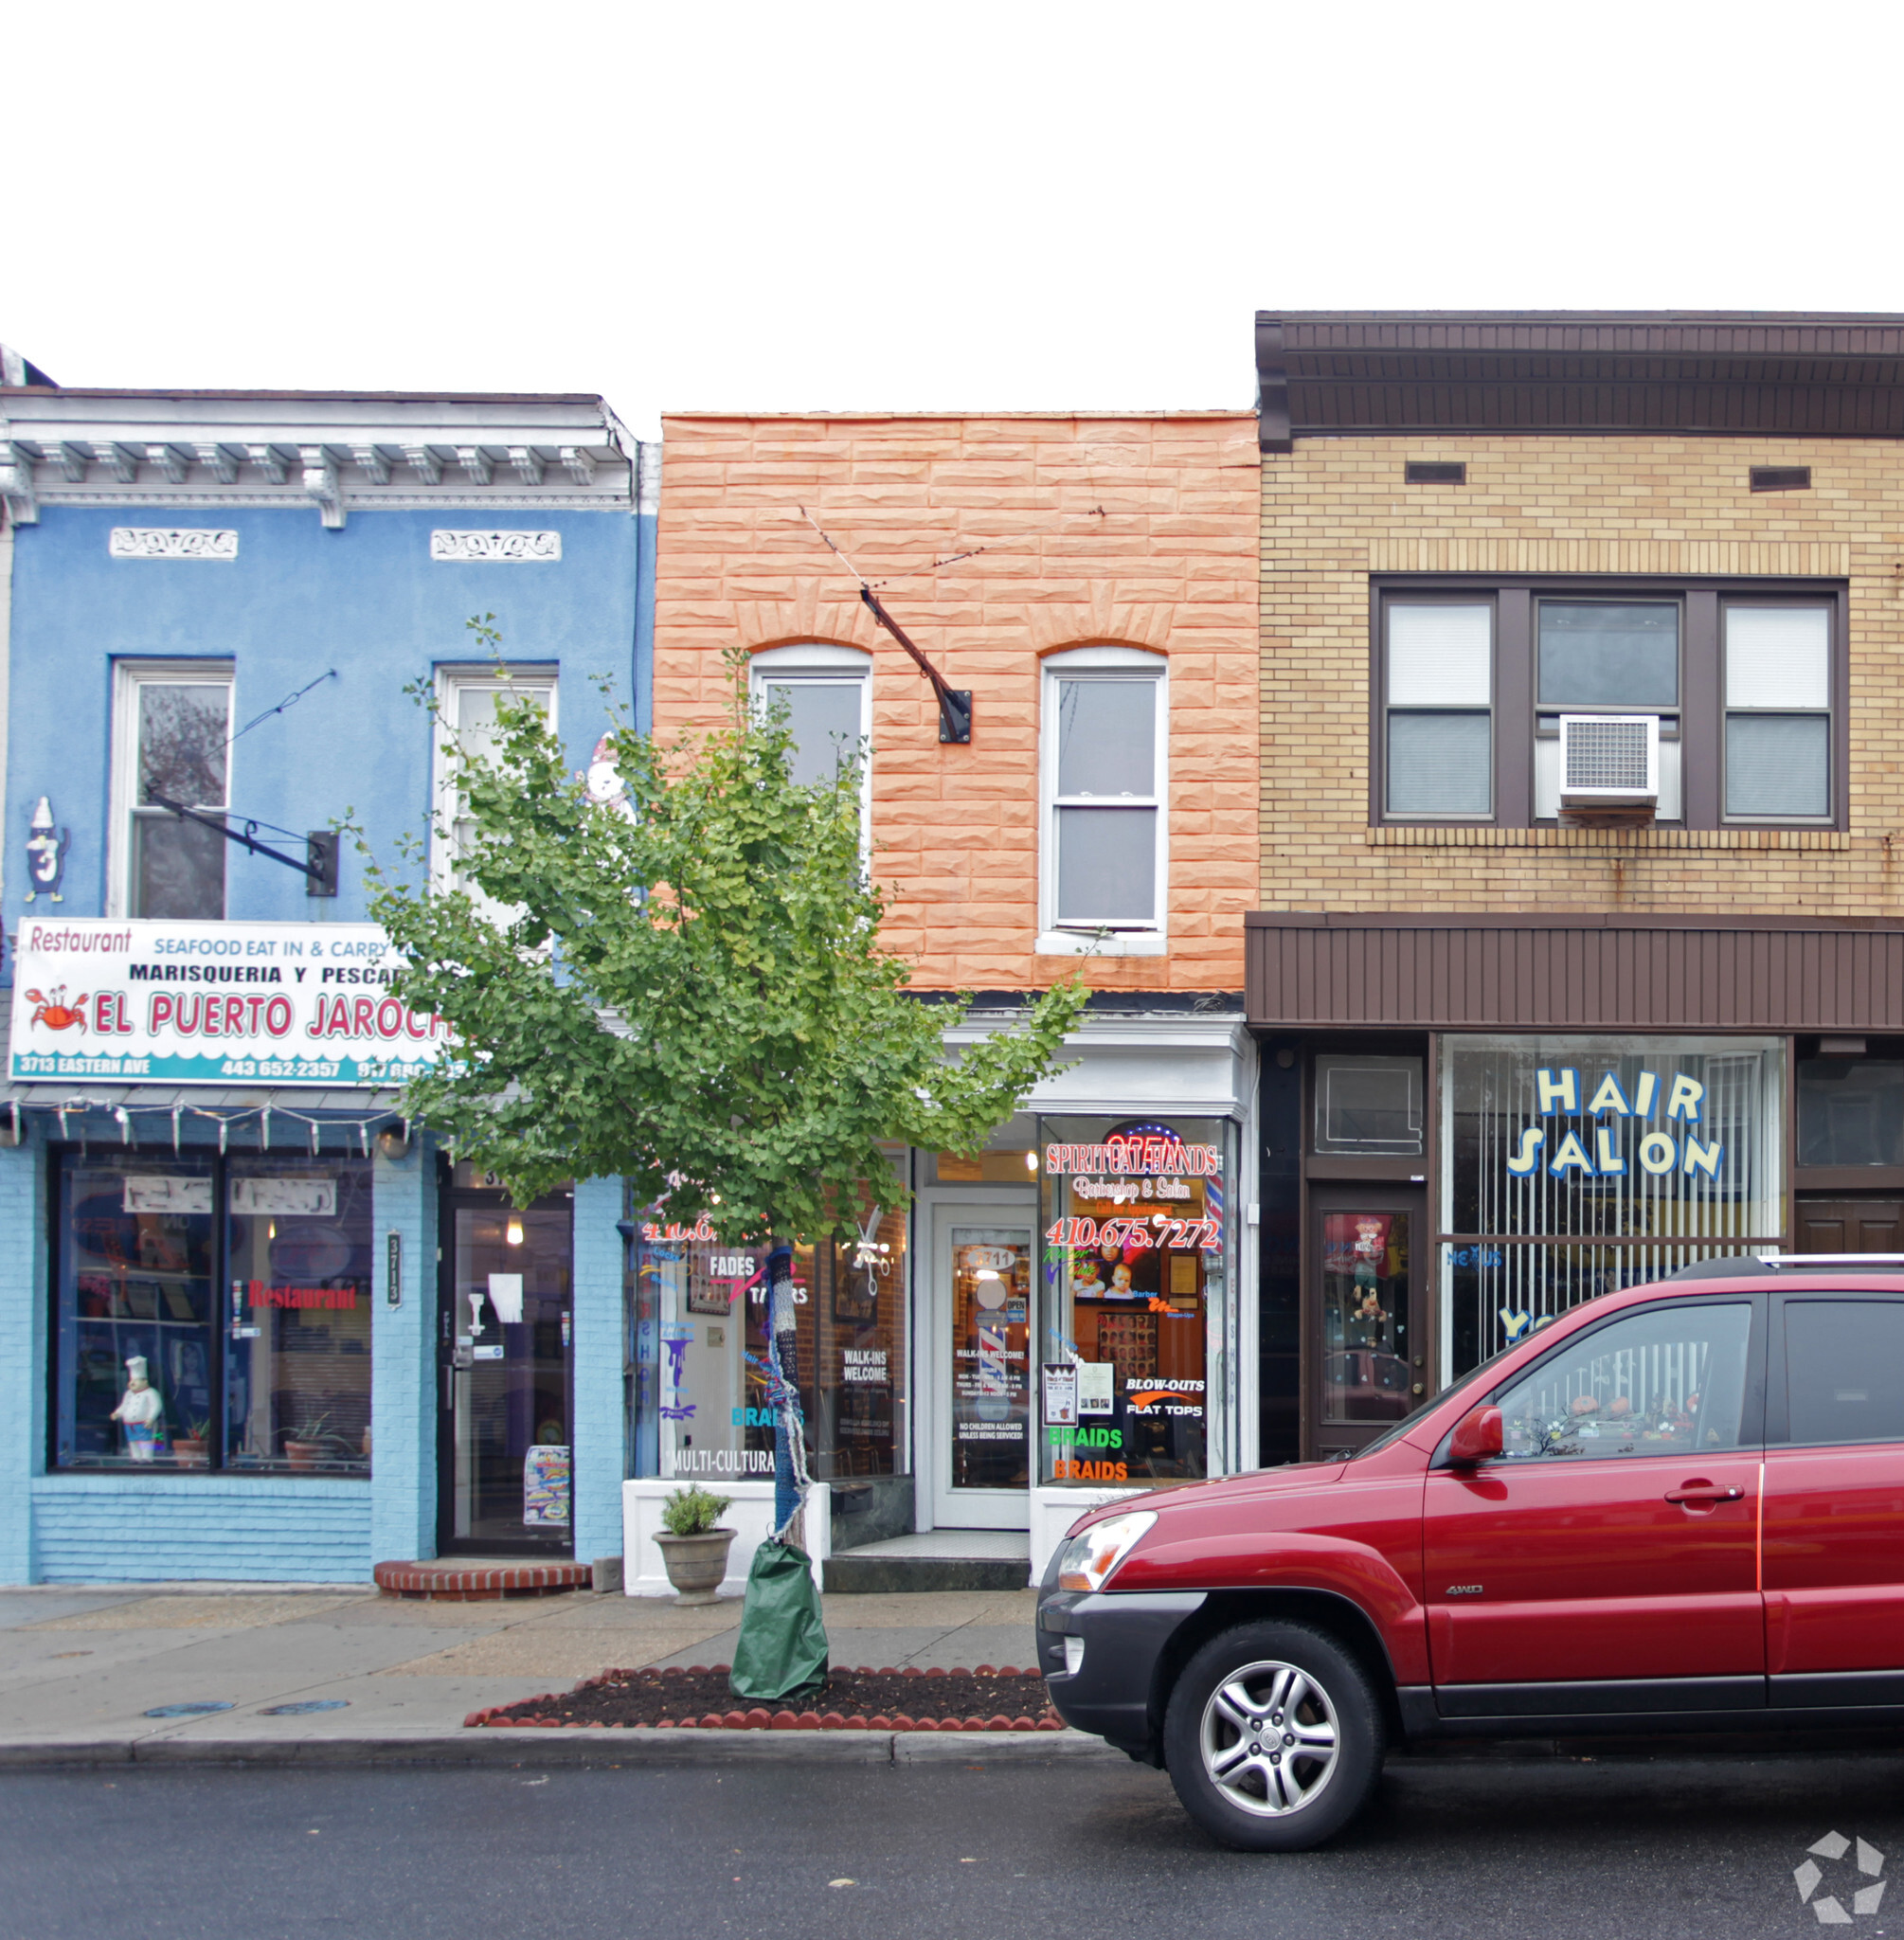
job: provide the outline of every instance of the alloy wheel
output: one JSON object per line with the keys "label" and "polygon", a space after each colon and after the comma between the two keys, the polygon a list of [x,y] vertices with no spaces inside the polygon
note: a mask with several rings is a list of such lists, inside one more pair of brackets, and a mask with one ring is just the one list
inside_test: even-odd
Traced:
{"label": "alloy wheel", "polygon": [[1223,1796],[1239,1808],[1262,1817],[1281,1817],[1306,1807],[1322,1791],[1336,1769],[1338,1747],[1338,1720],[1327,1694],[1311,1675],[1286,1662],[1261,1660],[1228,1675],[1205,1703],[1199,1739],[1206,1773]]}

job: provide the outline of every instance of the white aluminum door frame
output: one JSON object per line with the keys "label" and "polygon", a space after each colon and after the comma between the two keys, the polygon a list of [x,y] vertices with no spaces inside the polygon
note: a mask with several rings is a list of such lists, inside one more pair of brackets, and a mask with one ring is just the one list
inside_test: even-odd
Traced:
{"label": "white aluminum door frame", "polygon": [[[1000,1187],[970,1192],[929,1188],[919,1195],[922,1222],[929,1235],[919,1320],[915,1454],[920,1489],[916,1505],[916,1528],[1029,1529],[1031,1489],[954,1489],[951,1484],[952,1350],[950,1332],[952,1303],[951,1231],[954,1227],[993,1226],[1024,1230],[1032,1248],[1033,1282],[1030,1299],[1035,1315],[1039,1248],[1036,1191]],[[1036,1423],[1033,1369],[1028,1360],[1025,1377],[1033,1401],[1030,1420]],[[1028,1475],[1034,1475],[1035,1449],[1028,1448]]]}

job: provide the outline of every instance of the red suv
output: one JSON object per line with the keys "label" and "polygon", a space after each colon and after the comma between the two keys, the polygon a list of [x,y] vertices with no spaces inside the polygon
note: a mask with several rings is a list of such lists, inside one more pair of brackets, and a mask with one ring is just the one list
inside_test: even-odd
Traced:
{"label": "red suv", "polygon": [[1217,1840],[1250,1850],[1304,1850],[1340,1829],[1370,1798],[1389,1742],[1455,1736],[1835,1727],[1904,1719],[1904,1280],[1849,1264],[1730,1259],[1588,1302],[1486,1362],[1352,1459],[1299,1464],[1117,1501],[1079,1520],[1052,1561],[1040,1590],[1037,1644],[1053,1703],[1068,1722],[1168,1771],[1185,1809]]}

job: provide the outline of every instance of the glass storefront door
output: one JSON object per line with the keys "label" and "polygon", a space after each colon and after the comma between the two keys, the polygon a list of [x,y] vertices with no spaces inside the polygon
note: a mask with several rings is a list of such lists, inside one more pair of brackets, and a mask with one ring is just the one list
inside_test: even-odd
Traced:
{"label": "glass storefront door", "polygon": [[937,1209],[934,1267],[935,1439],[933,1523],[940,1528],[1024,1528],[1028,1525],[1031,1408],[1030,1307],[1034,1257],[1033,1218],[1015,1207],[975,1204]]}
{"label": "glass storefront door", "polygon": [[1318,1187],[1312,1190],[1315,1275],[1310,1314],[1314,1440],[1319,1457],[1355,1452],[1410,1411],[1426,1394],[1427,1358],[1423,1323],[1421,1246],[1427,1195],[1403,1188]]}
{"label": "glass storefront door", "polygon": [[498,1192],[458,1190],[444,1194],[440,1310],[440,1548],[446,1553],[569,1552],[572,1547],[571,1350],[573,1315],[571,1263],[572,1197],[563,1194],[518,1213]]}

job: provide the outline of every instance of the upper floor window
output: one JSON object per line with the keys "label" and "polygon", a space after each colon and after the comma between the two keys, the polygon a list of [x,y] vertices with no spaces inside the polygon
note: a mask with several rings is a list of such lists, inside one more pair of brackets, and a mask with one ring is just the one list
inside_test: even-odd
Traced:
{"label": "upper floor window", "polygon": [[1474,817],[1489,816],[1493,799],[1493,609],[1490,602],[1392,602],[1387,611],[1386,806],[1391,815]]}
{"label": "upper floor window", "polygon": [[1163,657],[1125,647],[1080,648],[1047,659],[1044,672],[1042,777],[1043,823],[1042,927],[1046,932],[1163,931],[1167,872],[1167,672]]}
{"label": "upper floor window", "polygon": [[1743,818],[1823,818],[1831,815],[1831,687],[1829,615],[1823,605],[1763,606],[1730,602],[1724,608],[1725,807],[1729,817]]}
{"label": "upper floor window", "polygon": [[227,806],[232,663],[163,661],[118,662],[115,701],[112,836],[109,853],[109,907],[114,914],[157,919],[222,920],[225,913],[226,841],[217,829],[176,814],[178,806],[222,820]]}
{"label": "upper floor window", "polygon": [[841,765],[857,759],[861,763],[863,820],[870,806],[871,656],[858,649],[816,642],[768,649],[752,657],[750,675],[754,699],[763,706],[783,705],[794,745],[792,779],[800,786],[832,780]]}
{"label": "upper floor window", "polygon": [[472,847],[476,826],[457,780],[457,766],[448,751],[453,746],[471,759],[486,763],[493,759],[497,738],[497,701],[503,694],[530,699],[547,714],[551,730],[557,727],[557,678],[552,669],[530,667],[505,675],[492,665],[477,669],[439,668],[433,791],[439,837],[433,846],[433,876],[439,888],[469,888],[485,914],[501,919],[505,912],[463,880],[459,864]]}
{"label": "upper floor window", "polygon": [[1378,593],[1374,813],[1386,820],[1467,820],[1506,826],[1608,821],[1709,829],[1728,824],[1842,825],[1845,810],[1844,597],[1839,592],[1734,585],[1554,585],[1521,582],[1456,591],[1397,586]]}

